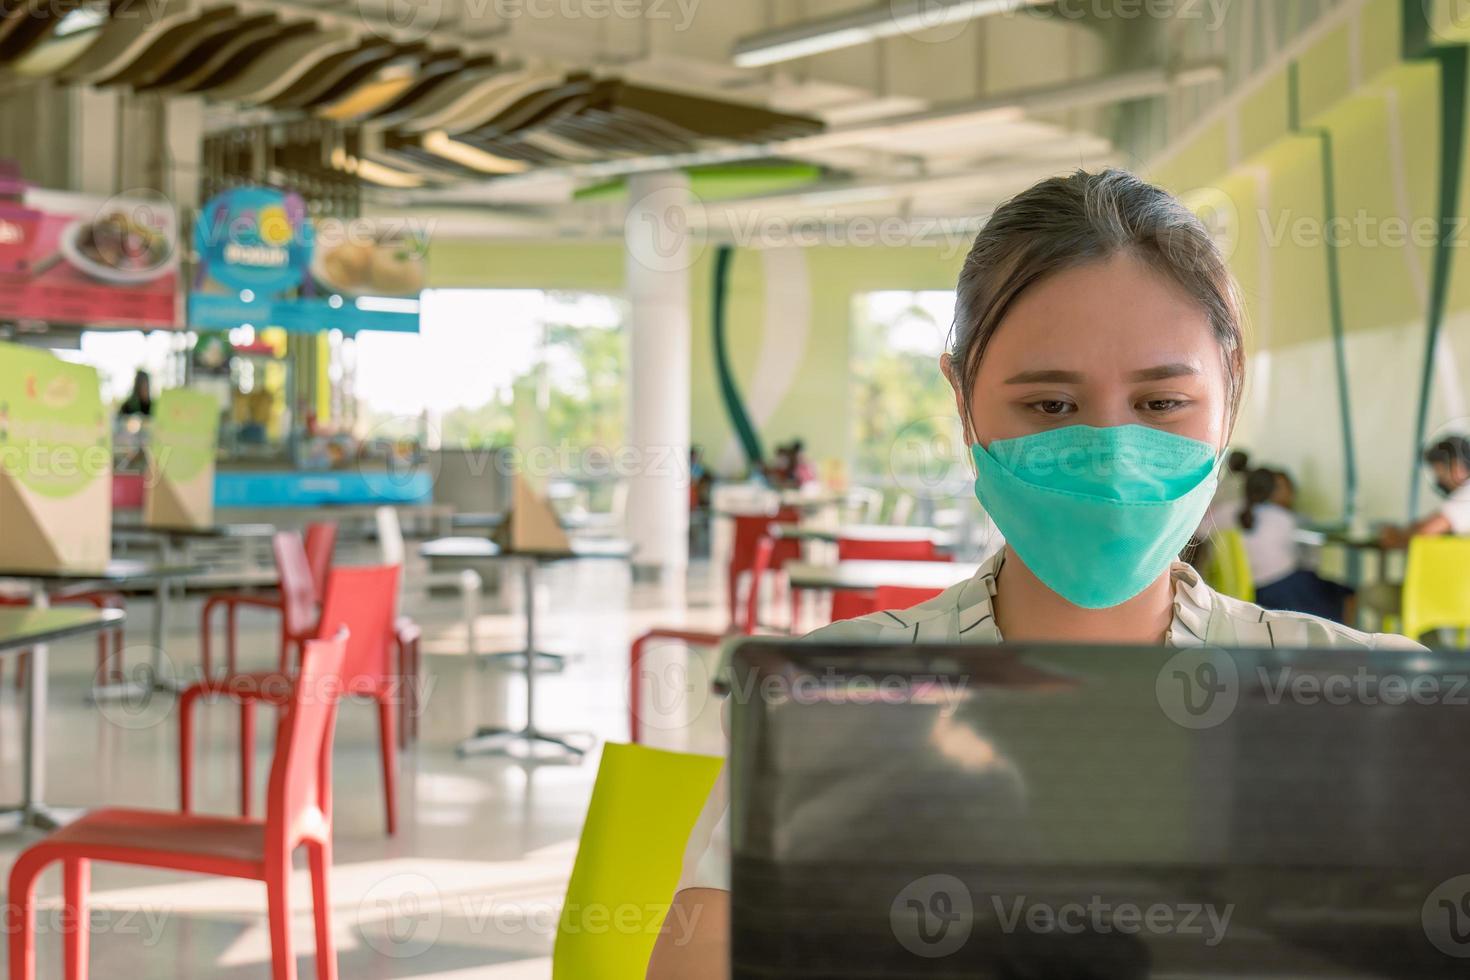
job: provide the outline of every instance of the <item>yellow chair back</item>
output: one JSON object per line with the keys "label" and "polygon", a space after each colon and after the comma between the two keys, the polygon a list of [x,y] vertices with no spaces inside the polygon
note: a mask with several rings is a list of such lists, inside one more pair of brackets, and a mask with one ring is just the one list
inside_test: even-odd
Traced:
{"label": "yellow chair back", "polygon": [[654,945],[678,883],[686,841],[719,774],[721,758],[663,751],[632,744],[605,744],[562,912],[553,952],[553,980],[643,980]]}
{"label": "yellow chair back", "polygon": [[1255,602],[1255,589],[1242,534],[1238,529],[1228,528],[1214,532],[1210,538],[1210,558],[1204,573],[1206,582],[1219,593],[1249,602]]}
{"label": "yellow chair back", "polygon": [[1404,635],[1415,639],[1432,630],[1470,627],[1470,537],[1442,536],[1417,536],[1410,541],[1402,593],[1402,630]]}

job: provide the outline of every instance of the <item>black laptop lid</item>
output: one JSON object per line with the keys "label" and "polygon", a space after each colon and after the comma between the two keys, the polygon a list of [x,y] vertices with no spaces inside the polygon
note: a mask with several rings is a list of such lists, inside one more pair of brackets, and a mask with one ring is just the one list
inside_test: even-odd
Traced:
{"label": "black laptop lid", "polygon": [[1470,694],[1459,658],[1399,652],[996,646],[864,646],[758,641],[738,650],[732,680],[732,806],[733,970],[735,977],[892,977],[1449,976],[1469,973],[1470,939],[1470,789],[1463,761],[1470,738]]}

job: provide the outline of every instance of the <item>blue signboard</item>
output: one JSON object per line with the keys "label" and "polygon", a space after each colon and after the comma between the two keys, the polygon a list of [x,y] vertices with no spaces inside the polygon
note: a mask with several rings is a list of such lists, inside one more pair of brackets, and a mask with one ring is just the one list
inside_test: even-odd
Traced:
{"label": "blue signboard", "polygon": [[252,185],[222,192],[204,205],[194,227],[194,240],[200,263],[188,301],[188,322],[194,329],[227,330],[242,326],[278,327],[293,333],[317,333],[335,329],[349,335],[364,330],[417,332],[419,324],[419,293],[424,283],[425,242],[419,236],[375,231],[371,223],[327,219],[314,224],[299,193]]}

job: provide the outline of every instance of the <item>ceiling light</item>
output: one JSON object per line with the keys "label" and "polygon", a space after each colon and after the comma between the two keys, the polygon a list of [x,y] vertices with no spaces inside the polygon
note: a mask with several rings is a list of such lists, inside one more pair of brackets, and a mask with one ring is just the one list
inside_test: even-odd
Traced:
{"label": "ceiling light", "polygon": [[876,5],[857,11],[755,34],[738,40],[731,55],[737,67],[757,67],[869,43],[881,39],[905,34],[915,35],[932,28],[1038,5],[1048,0],[885,0]]}

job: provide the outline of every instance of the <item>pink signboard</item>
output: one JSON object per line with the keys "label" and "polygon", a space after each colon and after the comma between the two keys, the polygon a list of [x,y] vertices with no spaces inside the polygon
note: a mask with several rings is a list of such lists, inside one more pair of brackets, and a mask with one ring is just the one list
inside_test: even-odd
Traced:
{"label": "pink signboard", "polygon": [[8,181],[0,186],[0,319],[41,321],[92,327],[169,328],[179,327],[178,228],[174,209],[158,195],[121,195],[106,199],[78,194],[24,189]]}

